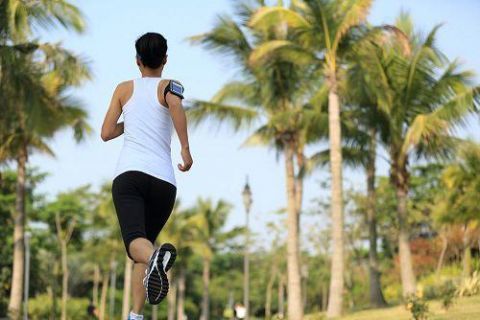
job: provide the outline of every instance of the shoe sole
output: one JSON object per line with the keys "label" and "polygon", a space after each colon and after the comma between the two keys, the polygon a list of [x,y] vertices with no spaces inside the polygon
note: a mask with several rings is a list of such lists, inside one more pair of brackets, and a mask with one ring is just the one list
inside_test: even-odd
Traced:
{"label": "shoe sole", "polygon": [[163,260],[163,258],[167,252],[170,253],[170,257],[167,258],[169,259],[168,261],[165,268],[165,272],[167,272],[170,270],[174,263],[176,259],[177,253],[176,254],[176,249],[173,245],[169,243],[164,243],[160,248],[161,253],[162,257],[162,262]]}
{"label": "shoe sole", "polygon": [[[146,286],[147,296],[147,300],[150,304],[155,305],[160,303],[166,296],[169,290],[169,284],[166,272],[172,267],[174,262],[176,258],[176,250],[174,246],[168,243],[161,246],[154,254],[154,258],[152,262],[154,265],[154,267],[150,268],[150,272],[147,276]],[[168,260],[164,271],[163,265],[163,261],[166,257]]]}

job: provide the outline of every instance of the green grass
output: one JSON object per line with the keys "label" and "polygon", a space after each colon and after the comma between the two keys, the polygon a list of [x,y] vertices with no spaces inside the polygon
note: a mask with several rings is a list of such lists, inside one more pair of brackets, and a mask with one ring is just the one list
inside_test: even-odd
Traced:
{"label": "green grass", "polygon": [[[429,301],[429,320],[476,320],[480,319],[480,296],[476,296],[459,299],[456,299],[454,304],[448,311],[444,311],[441,307],[440,301]],[[387,308],[361,311],[349,314],[341,318],[341,320],[408,320],[412,319],[410,313],[406,310],[404,306],[397,306]],[[308,315],[305,320],[318,320],[323,319],[322,314]]]}

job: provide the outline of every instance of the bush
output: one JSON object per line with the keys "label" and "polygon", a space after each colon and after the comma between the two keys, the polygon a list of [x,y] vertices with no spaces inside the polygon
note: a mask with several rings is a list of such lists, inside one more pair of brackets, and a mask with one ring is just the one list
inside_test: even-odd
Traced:
{"label": "bush", "polygon": [[428,304],[422,297],[415,294],[412,294],[406,297],[406,309],[411,313],[414,320],[424,320],[428,319]]}
{"label": "bush", "polygon": [[[53,304],[52,300],[49,295],[45,294],[41,294],[30,300],[28,306],[29,319],[34,320],[42,320],[49,319],[51,314],[53,311]],[[87,308],[89,303],[89,299],[75,298],[69,298],[67,305],[67,309],[68,319],[75,320],[85,320],[89,319],[87,315]],[[60,314],[60,298],[57,301],[56,311],[55,309],[56,318],[59,318]]]}
{"label": "bush", "polygon": [[456,287],[452,281],[446,281],[442,286],[440,290],[440,294],[442,305],[442,307],[446,310],[447,310],[453,305],[455,296],[456,294]]}
{"label": "bush", "polygon": [[444,294],[443,291],[445,288],[444,286],[449,282],[454,285],[458,285],[461,279],[462,269],[456,265],[452,265],[446,267],[441,270],[440,274],[432,273],[424,277],[419,280],[419,284],[424,288],[424,296],[426,300],[435,299],[443,299]]}
{"label": "bush", "polygon": [[456,293],[459,297],[468,296],[472,296],[480,293],[480,275],[478,271],[475,271],[472,276],[467,278],[462,281],[458,288]]}

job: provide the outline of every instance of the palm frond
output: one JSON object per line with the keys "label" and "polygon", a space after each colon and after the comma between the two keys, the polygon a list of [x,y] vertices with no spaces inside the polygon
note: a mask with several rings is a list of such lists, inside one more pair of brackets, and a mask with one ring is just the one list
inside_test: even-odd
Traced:
{"label": "palm frond", "polygon": [[249,23],[249,26],[255,29],[268,29],[278,25],[280,23],[286,23],[289,27],[294,28],[309,28],[311,25],[303,16],[296,12],[287,8],[276,6],[274,7],[261,7],[252,17]]}
{"label": "palm frond", "polygon": [[249,64],[254,67],[259,67],[266,64],[273,56],[279,61],[284,61],[293,63],[297,65],[311,65],[319,59],[310,51],[288,40],[272,40],[263,43],[256,47],[252,52],[249,58]]}
{"label": "palm frond", "polygon": [[208,119],[214,120],[218,125],[227,124],[232,126],[236,130],[242,127],[250,125],[253,121],[257,119],[259,115],[256,110],[250,109],[244,107],[211,102],[198,100],[194,100],[187,108],[187,115],[189,119],[194,125],[198,125],[202,122]]}
{"label": "palm frond", "polygon": [[275,138],[275,134],[274,130],[270,127],[266,125],[259,127],[253,134],[252,134],[242,143],[241,147],[248,147],[261,146],[265,147],[266,146],[271,146],[273,142],[274,144]]}
{"label": "palm frond", "polygon": [[226,15],[218,16],[214,28],[209,32],[187,38],[193,44],[199,44],[208,49],[231,57],[238,62],[247,61],[251,51],[251,46],[247,36],[239,25],[230,17]]}
{"label": "palm frond", "polygon": [[341,6],[341,17],[337,25],[335,32],[335,36],[332,43],[332,51],[336,51],[344,35],[353,27],[365,21],[373,2],[372,0],[352,0],[344,2]]}

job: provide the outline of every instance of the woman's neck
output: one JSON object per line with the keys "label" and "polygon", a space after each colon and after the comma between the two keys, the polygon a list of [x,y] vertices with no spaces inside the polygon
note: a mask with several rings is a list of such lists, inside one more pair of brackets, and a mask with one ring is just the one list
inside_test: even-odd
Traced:
{"label": "woman's neck", "polygon": [[163,70],[163,66],[160,67],[156,69],[147,68],[143,68],[143,70],[141,70],[142,77],[161,77],[162,75]]}

